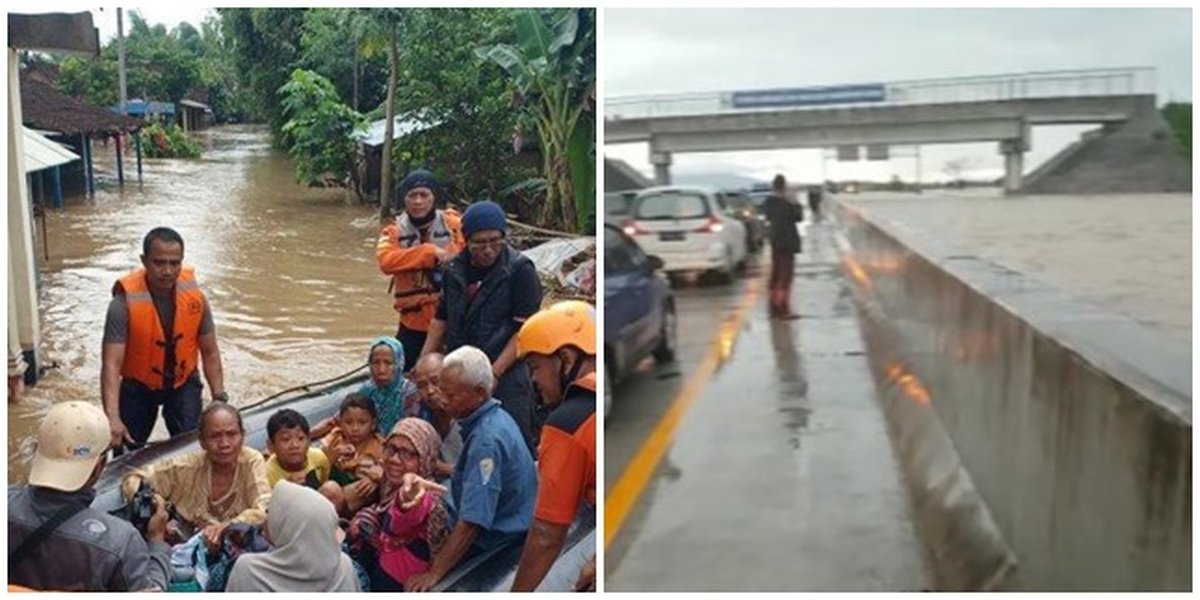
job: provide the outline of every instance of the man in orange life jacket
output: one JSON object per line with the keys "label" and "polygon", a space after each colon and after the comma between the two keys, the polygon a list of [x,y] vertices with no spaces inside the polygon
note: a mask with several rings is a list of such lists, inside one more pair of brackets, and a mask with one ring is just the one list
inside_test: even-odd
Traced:
{"label": "man in orange life jacket", "polygon": [[[580,511],[591,511],[586,517],[593,520],[596,504],[596,433],[595,310],[590,304],[580,301],[563,301],[555,304],[531,316],[517,334],[518,356],[526,360],[543,405],[551,410],[542,430],[538,452],[538,490],[533,523],[528,533],[512,591],[532,591],[537,588],[561,552],[569,526]],[[578,576],[576,587],[579,591],[594,589],[595,565],[593,556]]]}
{"label": "man in orange life jacket", "polygon": [[151,434],[161,405],[164,421],[172,437],[198,428],[202,401],[197,362],[202,358],[204,374],[215,401],[229,401],[223,383],[223,371],[210,306],[197,284],[193,268],[183,266],[184,242],[174,229],[160,227],[149,231],[143,241],[142,268],[125,275],[115,283],[106,318],[102,352],[102,400],[109,421],[114,452],[119,454],[125,445],[134,448],[143,446]]}
{"label": "man in orange life jacket", "polygon": [[382,273],[392,276],[391,288],[394,299],[394,308],[399,314],[399,326],[396,336],[403,346],[405,355],[412,361],[404,370],[410,370],[420,355],[441,294],[441,267],[465,247],[459,216],[454,210],[438,210],[436,205],[445,201],[441,185],[433,174],[425,170],[414,170],[399,183],[395,199],[398,208],[403,208],[395,222],[383,228],[376,249],[378,262]]}

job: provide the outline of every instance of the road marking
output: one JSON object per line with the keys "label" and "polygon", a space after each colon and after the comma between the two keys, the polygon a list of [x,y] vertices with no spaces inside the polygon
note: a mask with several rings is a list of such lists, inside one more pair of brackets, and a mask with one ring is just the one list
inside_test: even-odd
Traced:
{"label": "road marking", "polygon": [[684,385],[676,395],[667,411],[643,444],[610,491],[605,501],[605,533],[604,546],[607,550],[642,493],[671,443],[680,423],[721,362],[728,358],[735,340],[751,307],[755,304],[763,277],[759,276],[750,280],[737,307],[720,325],[708,351],[698,367],[689,376]]}

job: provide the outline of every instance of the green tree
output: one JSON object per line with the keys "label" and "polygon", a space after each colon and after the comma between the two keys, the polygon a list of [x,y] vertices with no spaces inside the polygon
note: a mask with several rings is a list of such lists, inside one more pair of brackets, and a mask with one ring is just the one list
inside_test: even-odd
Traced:
{"label": "green tree", "polygon": [[223,32],[232,44],[235,67],[249,88],[249,109],[256,119],[264,120],[270,125],[276,145],[282,148],[291,147],[291,140],[281,131],[286,120],[280,98],[276,92],[286,83],[299,62],[305,9],[253,8],[216,9],[222,20]]}
{"label": "green tree", "polygon": [[373,49],[364,43],[372,30],[372,11],[364,9],[335,8],[331,9],[311,9],[305,15],[301,45],[301,66],[326,76],[335,85],[341,97],[350,99],[350,106],[356,110],[381,105],[386,91],[387,56],[384,52],[368,52]]}
{"label": "green tree", "polygon": [[287,84],[278,89],[286,120],[281,129],[293,143],[287,148],[296,165],[298,179],[311,186],[329,187],[347,185],[346,175],[351,174],[350,186],[358,189],[353,179],[357,173],[355,166],[356,144],[350,135],[364,123],[361,115],[341,102],[334,86],[328,79],[312,71],[296,69]]}
{"label": "green tree", "polygon": [[[183,24],[170,32],[162,24],[151,26],[135,11],[129,11],[130,29],[125,41],[128,97],[176,102],[184,97],[191,89],[203,86],[201,71],[201,36],[191,25]],[[71,56],[62,62],[58,84],[61,90],[69,94],[83,97],[93,104],[101,106],[112,106],[119,100],[117,45],[115,38],[103,48],[99,56],[86,59]]]}
{"label": "green tree", "polygon": [[[587,134],[592,140],[572,143],[577,127],[588,122],[584,115],[592,109],[595,93],[595,54],[594,9],[521,9],[516,12],[517,44],[496,44],[477,49],[478,56],[496,63],[508,72],[517,101],[523,108],[522,128],[536,128],[543,158],[543,172],[547,182],[546,221],[571,229],[584,229],[594,206],[594,160],[589,162],[584,157],[594,154],[594,133]],[[587,189],[586,171],[591,171],[592,189]],[[581,172],[577,177],[572,168],[573,163]]]}
{"label": "green tree", "polygon": [[200,41],[201,48],[199,66],[201,85],[208,94],[208,101],[218,122],[242,122],[252,119],[250,92],[236,68],[233,44],[223,33],[221,17],[210,16],[201,24]]}
{"label": "green tree", "polygon": [[1168,103],[1162,108],[1162,113],[1170,128],[1183,156],[1191,162],[1192,156],[1191,150],[1192,134],[1192,103]]}
{"label": "green tree", "polygon": [[493,43],[515,36],[515,24],[509,11],[498,9],[415,9],[406,17],[405,50],[402,59],[397,101],[399,112],[433,126],[396,141],[397,163],[401,168],[428,166],[436,169],[452,196],[458,198],[490,197],[501,200],[502,191],[513,183],[534,176],[538,170],[521,163],[514,154],[511,140],[517,123],[517,112],[513,110],[507,76],[499,68],[484,68],[472,49],[476,43]]}

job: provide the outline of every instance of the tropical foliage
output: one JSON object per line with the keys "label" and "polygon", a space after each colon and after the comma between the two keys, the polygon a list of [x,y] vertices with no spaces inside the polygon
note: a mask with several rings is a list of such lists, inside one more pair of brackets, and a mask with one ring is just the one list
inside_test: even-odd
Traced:
{"label": "tropical foliage", "polygon": [[548,181],[544,220],[573,228],[583,229],[594,212],[594,105],[596,88],[594,9],[523,9],[515,12],[516,43],[501,43],[479,48],[476,53],[502,67],[509,75],[514,101],[522,110],[517,135],[523,137],[526,131],[535,130],[541,145],[544,178]]}
{"label": "tropical foliage", "polygon": [[1192,103],[1168,103],[1162,110],[1163,117],[1168,123],[1182,155],[1191,162],[1192,156],[1191,150],[1192,134]]}
{"label": "tropical foliage", "polygon": [[279,91],[286,121],[281,131],[294,142],[287,148],[296,165],[298,179],[312,186],[324,186],[354,184],[347,177],[353,178],[359,172],[355,165],[356,145],[351,135],[363,125],[363,116],[341,102],[333,85],[328,79],[311,71],[296,69],[289,80]]}
{"label": "tropical foliage", "polygon": [[[190,94],[206,98],[219,122],[261,122],[270,126],[275,145],[295,158],[298,179],[316,185],[357,185],[356,151],[346,132],[361,124],[400,115],[402,130],[385,133],[379,203],[389,205],[393,181],[418,166],[437,171],[452,199],[460,204],[488,197],[543,226],[574,231],[586,225],[594,209],[595,175],[595,11],[591,9],[339,8],[220,8],[198,28],[184,23],[172,29],[147,23],[131,10],[126,42],[129,97],[175,102]],[[116,41],[108,42],[98,58],[61,60],[59,87],[103,107],[117,103]]]}
{"label": "tropical foliage", "polygon": [[200,144],[191,138],[179,127],[173,123],[165,127],[157,122],[152,122],[138,130],[143,154],[149,158],[196,158],[200,156],[202,149]]}

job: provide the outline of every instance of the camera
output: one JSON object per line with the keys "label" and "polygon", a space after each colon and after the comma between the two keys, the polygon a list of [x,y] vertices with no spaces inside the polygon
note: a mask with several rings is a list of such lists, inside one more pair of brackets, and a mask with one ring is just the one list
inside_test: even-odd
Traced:
{"label": "camera", "polygon": [[144,537],[149,522],[156,512],[155,492],[152,486],[146,479],[142,479],[137,490],[126,504],[126,518]]}

